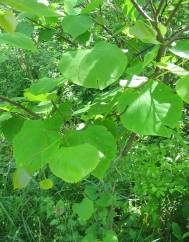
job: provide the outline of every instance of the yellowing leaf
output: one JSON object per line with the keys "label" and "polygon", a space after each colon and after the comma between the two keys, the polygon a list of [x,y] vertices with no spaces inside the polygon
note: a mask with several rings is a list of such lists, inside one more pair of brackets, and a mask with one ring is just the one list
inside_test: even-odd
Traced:
{"label": "yellowing leaf", "polygon": [[13,174],[13,183],[14,189],[19,189],[23,188],[27,186],[31,179],[31,177],[27,171],[23,168],[20,168],[16,170]]}
{"label": "yellowing leaf", "polygon": [[53,186],[53,181],[50,179],[45,179],[41,181],[40,182],[40,189],[45,190],[51,189]]}
{"label": "yellowing leaf", "polygon": [[11,13],[7,13],[9,12],[2,14],[0,16],[0,26],[7,32],[14,32],[16,30],[17,22],[15,16]]}

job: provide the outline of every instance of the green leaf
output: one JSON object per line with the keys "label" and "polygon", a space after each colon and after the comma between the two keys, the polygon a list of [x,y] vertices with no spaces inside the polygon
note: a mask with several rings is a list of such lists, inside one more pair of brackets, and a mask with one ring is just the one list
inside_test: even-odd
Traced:
{"label": "green leaf", "polygon": [[35,46],[33,41],[25,35],[21,33],[15,32],[13,33],[8,33],[0,34],[0,43],[7,44],[11,46],[19,48],[33,51],[37,51],[37,48]]}
{"label": "green leaf", "polygon": [[15,136],[20,130],[23,124],[24,120],[18,117],[12,117],[12,118],[4,122],[3,121],[2,127],[2,131],[6,139],[7,139],[11,144]]}
{"label": "green leaf", "polygon": [[172,222],[172,231],[174,236],[180,241],[182,241],[182,231],[179,224],[174,222]]}
{"label": "green leaf", "polygon": [[175,42],[174,43],[174,44],[169,50],[174,54],[180,57],[184,58],[189,59],[189,40],[179,40]]}
{"label": "green leaf", "polygon": [[79,203],[77,203],[73,205],[73,212],[77,214],[79,216],[80,220],[85,221],[86,221],[91,218],[91,217],[94,212],[94,206],[93,201],[89,200],[91,199],[85,198]]}
{"label": "green leaf", "polygon": [[55,32],[55,30],[53,29],[42,29],[39,33],[39,41],[48,41],[54,36]]}
{"label": "green leaf", "polygon": [[31,177],[29,173],[24,168],[20,168],[16,170],[13,174],[13,183],[14,189],[19,189],[23,188],[27,186],[31,179]]}
{"label": "green leaf", "polygon": [[167,137],[170,137],[172,130],[177,124],[181,118],[182,112],[182,102],[178,96],[173,92],[171,88],[164,84],[156,81],[149,81],[146,85],[142,86],[140,90],[135,90],[130,89],[121,95],[119,102],[118,108],[121,114],[121,120],[124,126],[128,129],[134,132],[138,133],[142,135],[155,135]]}
{"label": "green leaf", "polygon": [[33,101],[47,101],[50,93],[60,86],[63,82],[62,78],[45,78],[47,77],[40,79],[33,83],[32,84],[29,88],[25,90],[24,96],[28,98],[28,100]]}
{"label": "green leaf", "polygon": [[82,9],[76,6],[84,1],[82,0],[64,0],[64,11],[69,15],[76,15],[80,14],[81,10]]}
{"label": "green leaf", "polygon": [[29,1],[23,0],[0,0],[0,3],[6,4],[15,9],[20,11],[28,13],[39,16],[39,17],[43,16],[47,17],[58,16],[58,15],[55,11],[51,9],[47,6],[41,3],[38,3],[37,0],[27,0]]}
{"label": "green leaf", "polygon": [[76,16],[72,15],[67,15],[69,16],[65,16],[62,22],[62,24],[64,32],[65,32],[71,35],[74,39],[86,32],[91,26],[92,25],[92,21],[89,16],[84,15],[80,15]]}
{"label": "green leaf", "polygon": [[64,146],[68,146],[77,145],[81,144],[88,143],[94,146],[99,151],[97,152],[101,154],[100,158],[100,162],[96,169],[94,170],[92,174],[97,177],[97,178],[102,179],[106,171],[109,167],[111,162],[115,157],[116,155],[117,147],[116,142],[113,136],[105,127],[97,125],[91,125],[86,128],[86,129],[78,131],[68,131],[64,136],[64,140],[63,142]]}
{"label": "green leaf", "polygon": [[124,71],[127,64],[127,59],[123,52],[115,45],[104,42],[100,42],[91,49],[79,50],[66,52],[63,56],[61,61],[59,67],[65,78],[71,81],[76,84],[89,88],[94,88],[102,90],[116,81],[117,81]]}
{"label": "green leaf", "polygon": [[118,242],[118,239],[116,233],[113,231],[106,231],[104,238],[102,242]]}
{"label": "green leaf", "polygon": [[82,10],[81,13],[90,13],[103,4],[103,0],[93,0],[85,6]]}
{"label": "green leaf", "polygon": [[0,123],[8,120],[12,118],[12,115],[10,113],[6,112],[4,114],[3,112],[0,116]]}
{"label": "green leaf", "polygon": [[185,76],[187,77],[184,77],[180,79],[176,82],[176,89],[177,93],[181,98],[184,101],[189,104],[189,76]]}
{"label": "green leaf", "polygon": [[40,189],[44,190],[48,190],[52,188],[53,186],[54,185],[52,180],[50,179],[45,179],[41,181],[40,182]]}
{"label": "green leaf", "polygon": [[50,159],[50,157],[53,152],[53,148],[59,143],[60,139],[60,137],[57,131],[53,131],[47,130],[45,126],[43,121],[39,120],[35,121],[30,120],[26,121],[25,121],[20,131],[15,137],[13,141],[13,152],[17,167],[24,167],[28,170],[32,172],[37,170],[44,166]]}
{"label": "green leaf", "polygon": [[29,37],[31,37],[32,34],[34,30],[34,27],[32,22],[23,20],[24,21],[22,21],[17,24],[16,31],[17,32],[24,34]]}
{"label": "green leaf", "polygon": [[67,182],[74,183],[81,181],[84,178],[88,175],[95,169],[99,162],[99,154],[97,149],[93,146],[89,144],[85,143],[80,145],[70,147],[66,147],[56,148],[53,153],[49,165],[52,172],[58,177]]}
{"label": "green leaf", "polygon": [[7,32],[14,32],[16,30],[17,22],[15,17],[12,13],[8,12],[7,13],[1,14],[0,15],[0,26]]}
{"label": "green leaf", "polygon": [[150,64],[156,57],[159,49],[159,46],[158,45],[154,47],[144,56],[143,68],[144,68]]}
{"label": "green leaf", "polygon": [[129,34],[133,35],[135,37],[145,43],[159,44],[159,43],[156,38],[157,36],[157,34],[155,30],[148,24],[141,20],[139,20],[135,22],[135,25],[129,28]]}

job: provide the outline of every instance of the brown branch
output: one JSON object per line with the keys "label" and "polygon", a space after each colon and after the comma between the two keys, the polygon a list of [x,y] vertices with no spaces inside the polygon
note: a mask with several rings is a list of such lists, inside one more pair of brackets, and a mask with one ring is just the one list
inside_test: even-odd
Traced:
{"label": "brown branch", "polygon": [[187,31],[189,31],[189,25],[187,25],[187,26],[183,28],[178,30],[179,31],[175,31],[177,32],[175,33],[167,40],[168,42],[168,44],[170,44],[181,37],[181,33],[182,34]]}
{"label": "brown branch", "polygon": [[132,147],[137,138],[137,134],[135,133],[131,133],[131,135],[129,137],[127,142],[123,148],[123,150],[121,152],[121,157],[126,156]]}
{"label": "brown branch", "polygon": [[183,0],[179,0],[173,11],[171,13],[165,24],[166,26],[171,22],[172,18],[176,15],[177,11],[179,8]]}
{"label": "brown branch", "polygon": [[137,10],[143,17],[151,22],[153,22],[153,20],[143,9],[137,2],[136,0],[131,0],[132,4],[134,5]]}
{"label": "brown branch", "polygon": [[136,0],[131,0],[131,1],[137,10],[143,17],[149,21],[150,21],[150,22],[156,30],[157,34],[157,40],[162,43],[164,42],[164,39],[158,26],[158,22],[156,18],[155,20],[150,17],[142,8],[137,2]]}
{"label": "brown branch", "polygon": [[31,110],[27,108],[21,104],[15,101],[8,98],[9,97],[1,96],[0,94],[0,100],[8,103],[20,109],[21,109],[30,115],[35,119],[40,119],[41,117],[37,114]]}

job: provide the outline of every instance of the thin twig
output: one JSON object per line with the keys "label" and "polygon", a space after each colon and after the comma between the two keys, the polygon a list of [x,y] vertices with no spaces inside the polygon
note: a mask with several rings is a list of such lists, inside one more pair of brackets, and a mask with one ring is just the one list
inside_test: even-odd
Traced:
{"label": "thin twig", "polygon": [[158,23],[156,18],[155,20],[150,17],[142,8],[137,2],[136,0],[131,0],[131,1],[137,10],[145,19],[149,20],[152,25],[153,25],[156,30],[157,34],[157,40],[162,43],[163,43],[164,39],[162,34],[158,26]]}
{"label": "thin twig", "polygon": [[161,0],[158,7],[157,11],[156,15],[157,13],[157,18],[161,12],[162,8],[164,4],[165,0]]}
{"label": "thin twig", "polygon": [[143,17],[151,22],[153,22],[153,20],[144,10],[137,2],[136,0],[131,0],[132,4],[134,5],[137,10]]}
{"label": "thin twig", "polygon": [[155,20],[157,17],[157,11],[154,5],[152,0],[150,0],[150,4],[154,17]]}
{"label": "thin twig", "polygon": [[[45,29],[50,30],[58,30],[56,28],[52,28],[51,26],[51,28],[44,25],[37,21],[30,18],[26,17],[30,22],[32,22],[37,25]],[[69,39],[62,35],[58,33],[56,34],[60,37],[65,41],[71,45],[74,45],[72,46],[77,47],[77,45]]]}
{"label": "thin twig", "polygon": [[165,24],[166,26],[170,23],[172,19],[175,15],[177,12],[177,11],[179,8],[183,0],[179,0],[173,11],[171,13]]}
{"label": "thin twig", "polygon": [[173,34],[168,40],[168,44],[170,44],[182,36],[180,35],[183,34],[185,32],[189,31],[189,25],[187,25],[187,26],[183,28],[178,30],[179,31],[175,31],[177,32]]}
{"label": "thin twig", "polygon": [[8,98],[9,97],[1,96],[0,94],[0,100],[8,103],[18,108],[23,110],[30,115],[35,119],[40,119],[41,117],[37,114],[31,110],[27,108],[21,104],[15,101]]}

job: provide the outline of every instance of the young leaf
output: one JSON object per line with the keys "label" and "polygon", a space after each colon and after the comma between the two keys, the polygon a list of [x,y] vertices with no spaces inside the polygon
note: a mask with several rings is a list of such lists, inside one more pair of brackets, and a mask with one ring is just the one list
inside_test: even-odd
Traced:
{"label": "young leaf", "polygon": [[127,64],[127,59],[123,52],[115,45],[104,42],[97,43],[92,49],[88,50],[83,50],[71,51],[64,54],[60,63],[59,67],[65,78],[66,78],[76,84],[89,88],[94,88],[102,90],[116,81],[117,81],[124,71]]}
{"label": "young leaf", "polygon": [[167,137],[171,137],[170,136],[172,132],[171,129],[175,127],[177,123],[181,118],[182,110],[182,102],[178,96],[174,94],[171,88],[164,84],[154,81],[150,81],[139,90],[129,90],[122,94],[119,101],[119,111],[124,114],[121,115],[121,120],[124,126],[128,129],[134,132],[138,133],[142,135],[155,135]]}
{"label": "young leaf", "polygon": [[0,34],[0,43],[4,43],[9,45],[15,47],[19,48],[33,51],[37,51],[37,48],[35,46],[33,41],[25,35],[21,33],[15,32],[13,33],[6,33]]}
{"label": "young leaf", "polygon": [[65,16],[62,23],[63,29],[63,31],[71,35],[74,39],[86,32],[91,26],[92,25],[92,21],[89,16],[84,15],[80,15],[76,16],[72,15],[67,15],[69,16]]}
{"label": "young leaf", "polygon": [[50,179],[45,179],[41,181],[40,182],[40,189],[44,190],[48,190],[52,188],[53,186],[53,181]]}
{"label": "young leaf", "polygon": [[51,171],[58,177],[67,182],[74,183],[75,183],[80,181],[88,175],[95,169],[99,162],[99,154],[97,149],[93,146],[89,144],[85,143],[80,145],[69,147],[60,147],[62,148],[57,147],[55,151],[53,152],[50,163],[49,164]]}
{"label": "young leaf", "polygon": [[184,77],[180,79],[176,82],[176,89],[177,93],[181,98],[184,101],[189,104],[189,76],[185,76],[187,77]]}

